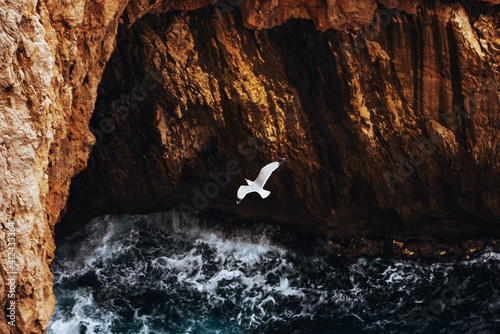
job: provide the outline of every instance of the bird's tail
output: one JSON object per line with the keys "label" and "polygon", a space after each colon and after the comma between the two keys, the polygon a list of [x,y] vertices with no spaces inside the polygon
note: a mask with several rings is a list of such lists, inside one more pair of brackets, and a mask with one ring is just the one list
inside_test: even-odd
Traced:
{"label": "bird's tail", "polygon": [[258,190],[259,195],[264,199],[268,197],[270,195],[270,191],[266,190],[262,188],[263,189]]}

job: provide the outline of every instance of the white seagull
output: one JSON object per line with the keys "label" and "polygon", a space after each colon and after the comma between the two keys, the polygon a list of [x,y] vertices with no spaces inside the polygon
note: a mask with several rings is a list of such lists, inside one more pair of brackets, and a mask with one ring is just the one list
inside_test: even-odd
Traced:
{"label": "white seagull", "polygon": [[248,185],[244,185],[240,186],[237,192],[237,204],[239,204],[244,197],[249,193],[253,192],[257,192],[263,199],[268,197],[270,195],[270,191],[263,189],[266,182],[270,176],[283,162],[286,158],[283,158],[278,161],[270,163],[263,167],[260,171],[258,176],[255,181],[251,181],[247,179],[245,179]]}

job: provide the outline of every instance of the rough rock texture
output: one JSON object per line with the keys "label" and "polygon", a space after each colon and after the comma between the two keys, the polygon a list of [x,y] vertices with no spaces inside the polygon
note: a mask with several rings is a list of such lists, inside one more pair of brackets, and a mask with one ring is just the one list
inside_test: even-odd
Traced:
{"label": "rough rock texture", "polygon": [[[145,212],[182,204],[195,206],[193,187],[205,192],[211,174],[226,170],[228,161],[234,160],[245,167],[206,206],[250,217],[266,216],[311,231],[323,231],[333,240],[323,245],[333,255],[387,255],[437,258],[445,252],[462,255],[485,245],[485,236],[498,237],[500,211],[499,180],[499,77],[500,51],[498,1],[474,2],[470,5],[409,1],[235,1],[208,6],[212,1],[174,1],[118,0],[82,1],[30,0],[0,3],[0,218],[2,319],[6,319],[8,266],[6,228],[11,220],[16,225],[16,327],[0,321],[0,333],[45,333],[54,305],[50,269],[54,248],[53,229],[68,198],[70,179],[84,168],[95,140],[88,125],[97,102],[91,125],[99,143],[94,149],[87,169],[75,179],[66,218],[60,225],[61,236],[97,214],[116,212]],[[251,196],[238,207],[234,202],[234,192],[244,176],[253,179],[264,162],[284,156],[288,159],[268,184],[273,196],[263,203]],[[123,94],[135,96],[139,106],[134,109],[122,102],[110,105]],[[115,51],[115,39],[119,30],[119,42]]]}
{"label": "rough rock texture", "polygon": [[[119,20],[129,1],[41,1],[22,1],[0,2],[0,159],[0,241],[1,247],[0,292],[2,308],[0,312],[0,333],[38,333],[45,332],[52,314],[55,301],[52,289],[52,276],[49,269],[55,252],[53,229],[68,196],[70,179],[84,167],[95,139],[87,125],[93,112],[97,88],[105,65],[113,50]],[[8,263],[8,222],[15,222],[15,249],[17,257],[16,275],[11,275]],[[5,311],[11,300],[15,300],[16,312],[15,326],[8,325]],[[15,276],[15,299],[7,298],[10,287],[9,279]],[[188,9],[207,4],[207,2],[183,3],[179,9]],[[174,2],[170,8],[176,9]]]}
{"label": "rough rock texture", "polygon": [[[295,20],[271,29],[247,29],[238,12],[226,12],[221,20],[209,7],[192,12],[146,16],[121,33],[117,48],[106,69],[91,126],[101,134],[87,167],[74,181],[67,216],[57,228],[64,235],[93,217],[104,213],[146,212],[174,206],[217,209],[233,212],[247,218],[271,217],[294,226],[323,232],[338,242],[355,238],[417,240],[428,239],[448,243],[491,235],[498,236],[500,215],[498,139],[498,17],[489,15],[487,6],[473,14],[478,18],[472,22],[462,6],[437,4],[422,7],[413,15],[395,10],[378,12],[372,25],[356,31],[319,30],[310,20]],[[269,182],[274,195],[265,201],[251,196],[238,206],[233,195],[244,177],[253,178],[264,163],[281,157],[289,159]],[[210,185],[211,174],[227,170],[227,163],[232,159],[242,166],[242,172],[232,177],[229,185],[219,190]],[[156,76],[160,83],[135,101],[125,98],[142,88],[144,78]],[[385,249],[382,243],[375,253]]]}
{"label": "rough rock texture", "polygon": [[[120,33],[118,44],[105,72],[91,125],[99,139],[87,167],[73,182],[67,214],[57,228],[62,237],[93,217],[104,213],[149,212],[179,205],[182,209],[211,208],[232,212],[246,218],[270,217],[300,229],[322,232],[341,246],[338,254],[348,257],[383,254],[419,258],[435,258],[451,254],[466,257],[476,245],[494,242],[484,238],[500,236],[499,152],[498,17],[485,4],[468,13],[462,5],[431,4],[402,11],[377,10],[374,22],[357,30],[319,30],[326,26],[318,20],[294,20],[270,29],[260,29],[284,22],[284,17],[309,17],[314,1],[294,11],[267,3],[242,3],[242,14],[227,9],[221,18],[211,8],[172,14],[148,15]],[[252,195],[237,206],[234,195],[244,176],[253,179],[264,163],[284,156],[288,160],[270,180],[271,197],[264,201]],[[213,187],[212,175],[228,170],[227,162],[235,160],[242,168],[226,187]],[[275,21],[262,22],[254,18],[267,10]],[[366,1],[367,11],[377,6]],[[362,237],[367,246],[356,246]],[[132,97],[143,89],[144,96]],[[337,19],[338,29],[346,26]]]}
{"label": "rough rock texture", "polygon": [[343,29],[357,29],[373,21],[373,14],[379,4],[383,5],[385,8],[402,10],[410,14],[415,14],[419,1],[404,0],[398,1],[391,0],[375,1],[360,0],[346,1],[327,0],[297,1],[290,0],[274,1],[261,1],[255,0],[245,1],[241,1],[240,7],[242,14],[244,26],[249,28],[258,29],[271,28],[284,23],[289,19],[307,19],[312,20],[315,24],[316,29],[323,31],[327,29],[333,28],[338,30]]}

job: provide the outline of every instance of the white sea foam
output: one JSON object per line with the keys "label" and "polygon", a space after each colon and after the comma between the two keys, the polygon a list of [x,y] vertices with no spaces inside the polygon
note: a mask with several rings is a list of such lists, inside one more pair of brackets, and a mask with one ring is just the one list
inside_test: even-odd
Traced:
{"label": "white sea foam", "polygon": [[[408,261],[376,259],[372,260],[360,259],[356,264],[333,266],[324,261],[298,255],[272,243],[267,237],[267,230],[263,229],[249,233],[233,234],[229,237],[216,227],[208,228],[202,219],[195,217],[188,218],[176,211],[144,216],[106,216],[94,219],[80,232],[58,244],[54,273],[54,283],[57,299],[56,309],[48,333],[240,333],[247,332],[272,333],[280,323],[286,332],[298,332],[302,320],[305,331],[313,324],[329,323],[334,324],[349,323],[355,331],[378,332],[410,324],[412,313],[424,310],[450,286],[454,268],[486,268],[491,271],[498,270],[500,256],[490,250],[470,262],[424,264]],[[480,310],[475,316],[481,319],[488,316],[493,320],[480,323],[487,329],[496,321],[491,314],[500,311],[498,299],[500,288],[487,280],[478,283],[473,271],[470,277],[462,279],[453,293],[453,297],[442,301],[444,312],[468,301],[462,294],[474,287],[492,295],[487,302],[487,316]],[[450,322],[451,326],[471,325],[471,317]]]}

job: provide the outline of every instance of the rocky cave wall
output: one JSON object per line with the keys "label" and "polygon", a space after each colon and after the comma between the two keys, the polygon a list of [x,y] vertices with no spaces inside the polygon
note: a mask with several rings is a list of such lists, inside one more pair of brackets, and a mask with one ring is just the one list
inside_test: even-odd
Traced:
{"label": "rocky cave wall", "polygon": [[[30,0],[1,2],[0,127],[0,210],[2,257],[1,275],[2,319],[10,302],[7,228],[12,221],[15,226],[15,327],[0,321],[1,333],[45,333],[54,307],[50,268],[54,250],[54,226],[66,205],[71,179],[84,168],[95,141],[91,128],[106,130],[89,161],[88,169],[78,176],[61,233],[67,233],[93,215],[130,210],[140,212],[193,203],[193,187],[204,188],[212,172],[226,170],[228,161],[237,161],[243,168],[209,205],[249,217],[270,216],[281,222],[325,232],[337,238],[361,237],[405,240],[409,237],[438,239],[450,236],[466,239],[485,235],[498,236],[499,194],[498,86],[500,54],[498,1],[472,2],[358,1],[242,1],[237,9],[209,1],[147,1],[143,0],[43,1]],[[243,176],[252,178],[263,163],[282,157],[288,158],[268,186],[274,194],[263,206],[252,197],[235,207],[234,192]],[[140,86],[147,74],[151,90],[125,118],[123,103],[110,112],[110,103]],[[366,249],[375,255],[382,246]],[[155,76],[160,84],[153,88]]]}
{"label": "rocky cave wall", "polygon": [[[192,11],[147,16],[119,32],[119,40],[102,79],[91,126],[98,140],[86,169],[73,180],[67,213],[56,229],[62,237],[94,217],[108,213],[146,213],[176,207],[186,210],[208,208],[220,209],[247,218],[271,217],[294,227],[326,233],[332,240],[345,244],[347,240],[364,238],[377,241],[357,255],[380,254],[392,240],[418,240],[451,245],[461,240],[498,235],[500,217],[498,158],[499,93],[498,76],[498,16],[487,16],[489,6],[479,6],[469,12],[457,4],[428,3],[413,14],[398,10],[376,12],[374,21],[358,30],[317,30],[322,25],[308,20],[292,20],[270,29],[246,28],[239,11],[228,11],[221,18],[212,6]],[[236,205],[235,192],[245,177],[253,179],[264,164],[282,157],[288,159],[268,182],[273,195],[262,202],[257,194]],[[238,163],[228,185],[214,187],[213,175],[226,171],[231,160]],[[425,245],[429,249],[408,248],[415,258],[441,253],[442,249]],[[455,252],[463,252],[465,245]]]}

